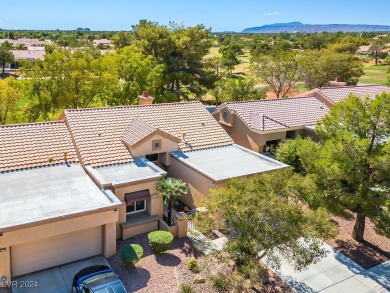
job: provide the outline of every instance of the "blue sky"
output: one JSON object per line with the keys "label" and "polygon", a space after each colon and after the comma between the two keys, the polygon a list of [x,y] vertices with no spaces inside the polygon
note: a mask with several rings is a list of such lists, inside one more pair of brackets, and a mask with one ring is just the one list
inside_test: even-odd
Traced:
{"label": "blue sky", "polygon": [[64,0],[60,1],[34,0],[1,0],[0,11],[0,28],[7,29],[62,29],[67,30],[79,27],[88,27],[94,30],[128,30],[141,19],[146,19],[167,25],[169,21],[182,22],[186,25],[203,24],[214,31],[240,31],[244,28],[279,22],[299,21],[303,23],[320,24],[340,23],[345,24],[375,24],[390,25],[390,0],[353,1],[347,0],[329,0],[325,1],[317,0],[210,0],[110,0]]}

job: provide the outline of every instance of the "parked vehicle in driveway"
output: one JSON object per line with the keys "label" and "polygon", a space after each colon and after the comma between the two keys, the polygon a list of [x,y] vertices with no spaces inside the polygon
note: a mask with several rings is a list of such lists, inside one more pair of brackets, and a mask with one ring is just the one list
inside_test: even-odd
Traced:
{"label": "parked vehicle in driveway", "polygon": [[127,293],[122,283],[118,277],[118,275],[114,273],[110,267],[102,265],[88,267],[81,270],[74,276],[73,280],[72,289],[72,293]]}

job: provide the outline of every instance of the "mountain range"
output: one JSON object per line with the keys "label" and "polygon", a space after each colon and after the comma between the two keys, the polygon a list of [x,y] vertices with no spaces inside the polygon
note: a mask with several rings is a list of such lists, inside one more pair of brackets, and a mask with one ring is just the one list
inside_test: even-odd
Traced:
{"label": "mountain range", "polygon": [[242,33],[280,33],[284,32],[291,33],[310,33],[333,32],[386,32],[390,31],[390,25],[377,25],[355,24],[304,24],[300,22],[292,22],[288,23],[278,23],[243,29]]}

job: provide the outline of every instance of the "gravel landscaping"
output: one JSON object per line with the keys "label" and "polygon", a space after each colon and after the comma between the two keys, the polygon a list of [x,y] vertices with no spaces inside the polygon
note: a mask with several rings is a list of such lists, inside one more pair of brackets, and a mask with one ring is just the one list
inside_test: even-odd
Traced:
{"label": "gravel landscaping", "polygon": [[[188,238],[179,239],[175,239],[173,245],[172,249],[159,255],[154,254],[151,250],[147,238],[147,234],[142,234],[123,241],[121,240],[117,242],[117,249],[118,253],[114,256],[107,259],[114,270],[120,277],[128,292],[158,292],[162,293],[169,292],[181,292],[181,287],[184,283],[192,286],[194,292],[204,292],[209,293],[217,292],[212,286],[211,281],[207,277],[205,267],[215,266],[215,259],[210,256],[205,257],[198,255]],[[144,250],[143,258],[133,268],[124,266],[120,256],[120,249],[126,244],[138,244],[142,246]],[[270,293],[283,292],[293,292],[280,278],[269,271],[269,276],[267,281],[261,291]],[[200,273],[194,273],[187,268],[187,262],[191,257],[198,259],[200,269]],[[200,282],[194,284],[195,278]]]}
{"label": "gravel landscaping", "polygon": [[339,232],[335,239],[328,240],[327,243],[348,257],[353,261],[366,269],[369,269],[390,259],[390,239],[384,236],[379,235],[375,232],[373,223],[368,219],[366,219],[365,233],[364,234],[365,241],[362,243],[355,241],[351,236],[355,220],[355,216],[351,216],[351,219],[343,219],[343,218],[334,216],[333,220],[337,222],[339,226]]}

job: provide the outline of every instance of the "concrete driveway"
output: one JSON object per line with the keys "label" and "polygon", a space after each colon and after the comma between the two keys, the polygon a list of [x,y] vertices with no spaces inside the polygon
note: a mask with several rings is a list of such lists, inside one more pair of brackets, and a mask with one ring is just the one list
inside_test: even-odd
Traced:
{"label": "concrete driveway", "polygon": [[[61,293],[68,293],[72,291],[72,284],[73,276],[81,269],[89,266],[98,265],[105,265],[109,266],[109,264],[104,257],[95,257],[83,260],[64,265],[41,271],[21,276],[13,279],[15,282],[11,292],[16,293],[54,293],[52,292]],[[32,288],[20,288],[22,284],[26,285],[30,284],[38,287]]]}

